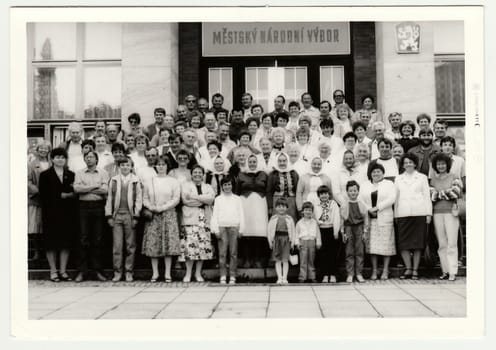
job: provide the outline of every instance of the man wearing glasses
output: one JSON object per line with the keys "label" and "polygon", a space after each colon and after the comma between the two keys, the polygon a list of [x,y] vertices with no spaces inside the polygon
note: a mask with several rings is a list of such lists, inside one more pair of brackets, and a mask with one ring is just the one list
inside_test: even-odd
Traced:
{"label": "man wearing glasses", "polygon": [[[335,103],[335,104],[332,108],[331,113],[331,117],[334,119],[332,120],[336,120],[337,117],[336,112],[336,107],[341,104],[345,103],[345,95],[342,89],[336,89],[333,93],[333,99]],[[354,115],[354,111],[350,108],[349,107],[350,112],[350,116]]]}

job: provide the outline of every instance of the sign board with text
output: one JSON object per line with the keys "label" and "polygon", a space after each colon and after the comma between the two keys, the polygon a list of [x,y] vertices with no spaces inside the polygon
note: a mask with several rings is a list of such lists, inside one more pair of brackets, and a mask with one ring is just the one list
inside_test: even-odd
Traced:
{"label": "sign board with text", "polygon": [[350,27],[349,22],[262,22],[232,23],[228,22],[218,23],[204,22],[202,26],[202,52],[204,57],[243,56],[271,56],[294,55],[345,55],[350,54]]}

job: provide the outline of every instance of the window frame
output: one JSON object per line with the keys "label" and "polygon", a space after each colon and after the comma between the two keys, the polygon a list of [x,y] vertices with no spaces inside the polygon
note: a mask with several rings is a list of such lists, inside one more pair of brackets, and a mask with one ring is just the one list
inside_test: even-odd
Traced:
{"label": "window frame", "polygon": [[[234,104],[233,97],[234,93],[234,89],[233,85],[234,81],[234,76],[233,78],[234,72],[233,67],[225,66],[221,66],[223,67],[209,67],[207,72],[208,76],[208,99],[210,100],[214,94],[218,92],[222,94],[224,98],[224,102],[225,104],[227,94],[222,91],[222,74],[219,84],[220,88],[221,91],[210,91],[210,87],[211,79],[210,72],[214,70],[222,71],[227,70],[231,71],[230,72],[231,88],[230,95],[230,99],[232,106],[227,106],[223,104],[223,108],[224,108],[230,111],[233,108]],[[210,101],[210,105],[212,105],[212,101]],[[227,107],[231,107],[232,108],[227,108]]]}
{"label": "window frame", "polygon": [[[465,111],[462,113],[441,113],[437,111],[437,105],[436,108],[436,118],[444,120],[454,125],[461,125],[465,123],[466,113],[466,93],[465,95]],[[466,61],[465,60],[465,56],[462,52],[458,54],[434,54],[434,65],[440,62],[461,62],[465,65]],[[437,104],[437,90],[436,93],[436,106]],[[436,80],[436,72],[434,77]],[[436,81],[435,84],[436,87]]]}
{"label": "window frame", "polygon": [[[84,68],[93,66],[96,67],[117,67],[122,68],[122,52],[121,58],[107,59],[84,59],[85,29],[86,23],[76,22],[76,56],[74,60],[53,60],[49,61],[41,60],[36,60],[32,55],[34,48],[35,23],[27,23],[27,46],[28,50],[27,65],[27,90],[28,103],[27,118],[28,123],[67,123],[67,121],[90,121],[94,119],[84,118]],[[71,67],[75,68],[75,103],[74,118],[68,119],[56,119],[46,118],[34,119],[34,72],[37,67],[57,68],[62,67]],[[122,118],[104,118],[105,121],[112,122],[120,122]]]}
{"label": "window frame", "polygon": [[[341,68],[343,72],[342,77],[342,89],[346,97],[346,69],[345,65],[323,65],[319,66],[319,81],[320,101],[328,100],[333,106],[334,102],[332,98],[332,93],[337,89],[335,88],[331,88],[330,93],[331,91],[331,95],[329,99],[324,98],[325,92],[323,89],[323,78],[322,80],[323,74],[323,68]],[[331,73],[331,81],[333,80],[333,76]],[[349,104],[349,100],[347,103]]]}

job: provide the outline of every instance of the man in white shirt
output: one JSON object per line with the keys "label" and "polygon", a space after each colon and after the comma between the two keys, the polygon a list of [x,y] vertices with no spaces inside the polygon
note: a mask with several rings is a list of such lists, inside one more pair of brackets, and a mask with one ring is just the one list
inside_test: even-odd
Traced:
{"label": "man in white shirt", "polygon": [[196,130],[197,135],[198,139],[198,144],[200,147],[206,145],[205,136],[207,132],[217,132],[217,122],[214,113],[210,112],[205,113],[204,122],[205,126],[201,128]]}
{"label": "man in white shirt", "polygon": [[236,145],[229,137],[229,124],[225,123],[221,123],[219,127],[218,132],[219,139],[219,143],[222,144],[222,150],[225,154],[225,152],[229,153]]}
{"label": "man in white shirt", "polygon": [[388,119],[390,126],[385,132],[385,137],[395,141],[401,138],[400,127],[400,126],[402,122],[402,114],[398,112],[394,112],[389,114]]}
{"label": "man in white shirt", "polygon": [[319,129],[320,119],[320,111],[311,104],[313,104],[313,100],[311,95],[307,92],[306,92],[301,95],[301,100],[303,107],[301,111],[300,112],[300,118],[304,115],[308,116],[311,118],[312,124],[311,126],[312,130],[317,130]]}
{"label": "man in white shirt", "polygon": [[69,139],[58,146],[63,148],[67,151],[68,157],[68,167],[71,171],[75,172],[82,169],[86,167],[86,165],[83,159],[82,144],[82,137],[83,129],[81,124],[76,122],[72,122],[68,127]]}
{"label": "man in white shirt", "polygon": [[374,132],[375,136],[373,140],[369,143],[370,148],[371,160],[373,160],[379,158],[380,154],[378,147],[378,142],[383,138],[384,138],[385,127],[384,123],[380,121],[377,121],[373,123],[372,128]]}

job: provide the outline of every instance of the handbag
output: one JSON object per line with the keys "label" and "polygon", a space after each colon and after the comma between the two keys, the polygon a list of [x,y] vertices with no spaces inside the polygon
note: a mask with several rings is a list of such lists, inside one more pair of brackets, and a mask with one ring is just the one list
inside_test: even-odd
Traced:
{"label": "handbag", "polygon": [[292,249],[290,250],[289,261],[292,266],[298,265],[299,261],[297,252],[295,250]]}
{"label": "handbag", "polygon": [[[153,212],[149,209],[145,207],[143,207],[141,213],[142,217],[147,221],[151,221],[153,218]],[[153,194],[155,197],[155,188],[153,178],[151,179],[152,185]]]}

